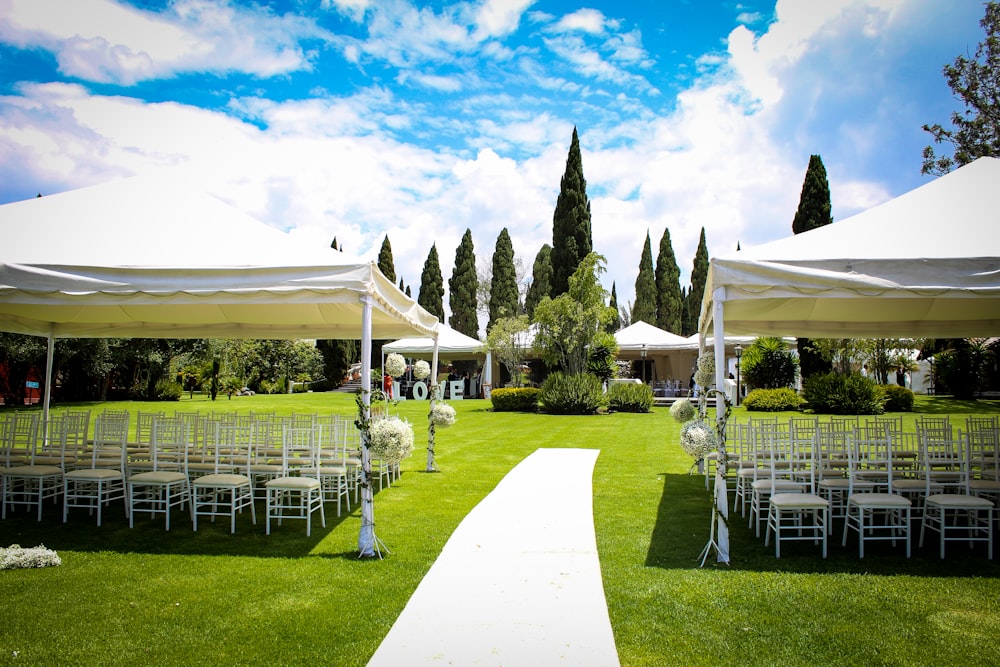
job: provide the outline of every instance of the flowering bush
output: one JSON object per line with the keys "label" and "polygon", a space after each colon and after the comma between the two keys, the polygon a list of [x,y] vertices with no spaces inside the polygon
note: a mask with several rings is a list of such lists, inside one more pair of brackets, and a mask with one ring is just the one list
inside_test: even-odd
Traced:
{"label": "flowering bush", "polygon": [[406,363],[404,358],[398,353],[391,353],[386,359],[384,367],[385,373],[395,378],[402,376],[406,369]]}
{"label": "flowering bush", "polygon": [[372,456],[392,464],[398,463],[409,456],[413,450],[414,434],[412,427],[409,423],[395,417],[375,419],[371,422],[368,447]]}
{"label": "flowering bush", "polygon": [[15,544],[7,548],[0,548],[0,570],[24,568],[40,568],[50,566],[58,566],[62,563],[61,559],[55,551],[45,548],[43,544],[33,548],[23,548]]}
{"label": "flowering bush", "polygon": [[683,423],[692,420],[695,416],[696,410],[693,404],[687,398],[683,398],[674,402],[670,409],[670,413],[673,418],[679,422]]}
{"label": "flowering bush", "polygon": [[419,360],[414,364],[413,374],[418,380],[422,380],[430,376],[430,366],[428,362],[423,360]]}
{"label": "flowering bush", "polygon": [[456,420],[456,412],[453,407],[442,402],[436,403],[430,414],[430,420],[437,428],[444,428],[453,424]]}
{"label": "flowering bush", "polygon": [[680,436],[681,447],[696,461],[702,460],[705,456],[718,448],[718,440],[714,429],[698,419],[686,423],[681,427]]}

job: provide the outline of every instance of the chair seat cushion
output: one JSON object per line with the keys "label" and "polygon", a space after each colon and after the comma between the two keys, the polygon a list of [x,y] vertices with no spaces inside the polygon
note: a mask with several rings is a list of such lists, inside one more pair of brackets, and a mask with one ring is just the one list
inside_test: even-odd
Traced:
{"label": "chair seat cushion", "polygon": [[798,508],[811,509],[820,509],[829,506],[829,502],[825,499],[815,494],[795,493],[780,493],[771,496],[770,503],[780,509],[794,509]]}
{"label": "chair seat cushion", "polygon": [[59,475],[63,475],[63,470],[57,466],[37,465],[27,465],[23,466],[15,466],[3,469],[3,474],[7,475],[23,477],[43,477]]}
{"label": "chair seat cushion", "polygon": [[[781,491],[800,491],[805,485],[802,483],[786,481],[773,481],[773,489]],[[769,478],[764,480],[758,480],[752,484],[752,489],[760,491],[769,491],[772,487],[772,482]]]}
{"label": "chair seat cushion", "polygon": [[978,480],[970,480],[969,485],[970,489],[980,491],[1000,491],[1000,481],[992,480],[976,479]]}
{"label": "chair seat cushion", "polygon": [[107,468],[96,468],[94,469],[81,469],[68,472],[64,476],[67,480],[88,481],[101,481],[117,479],[124,479],[123,473],[119,470]]}
{"label": "chair seat cushion", "polygon": [[945,508],[974,509],[986,509],[993,508],[994,504],[990,500],[983,498],[961,494],[938,494],[929,496],[925,500],[925,505],[936,505]]}
{"label": "chair seat cushion", "polygon": [[151,471],[137,474],[129,477],[127,481],[132,484],[169,484],[186,481],[187,477],[183,473],[175,471]]}
{"label": "chair seat cushion", "polygon": [[[893,488],[900,490],[905,490],[909,491],[916,490],[924,490],[926,487],[926,481],[922,479],[894,479],[892,483]],[[932,486],[936,486],[933,483]]]}
{"label": "chair seat cushion", "polygon": [[860,507],[873,508],[901,508],[910,507],[912,504],[909,499],[896,494],[880,493],[862,493],[858,494],[853,494],[849,497],[848,502]]}
{"label": "chair seat cushion", "polygon": [[273,488],[283,490],[303,490],[316,489],[320,487],[320,483],[318,479],[307,477],[283,477],[271,480],[265,483],[265,488]]}
{"label": "chair seat cushion", "polygon": [[193,486],[198,487],[228,487],[235,488],[250,485],[251,481],[248,477],[236,474],[220,473],[201,476],[192,482]]}

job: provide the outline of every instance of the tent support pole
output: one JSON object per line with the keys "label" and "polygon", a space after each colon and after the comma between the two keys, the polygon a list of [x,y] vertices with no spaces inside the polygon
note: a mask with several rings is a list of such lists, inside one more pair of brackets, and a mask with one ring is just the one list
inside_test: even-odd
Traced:
{"label": "tent support pole", "polygon": [[[725,438],[727,400],[723,390],[725,378],[725,332],[723,307],[725,294],[723,289],[717,287],[712,294],[715,368],[716,372],[716,409],[717,429],[719,433],[719,445],[713,496],[713,508],[709,541],[702,553],[702,565],[713,548],[717,554],[717,562],[730,563],[728,522],[727,461]],[[704,332],[699,338],[700,349],[704,349]]]}
{"label": "tent support pole", "polygon": [[439,359],[439,334],[435,330],[431,365],[429,405],[428,444],[427,453],[426,472],[437,472],[434,455],[435,437],[435,426],[430,416],[433,412],[436,404],[437,384],[437,370]]}
{"label": "tent support pole", "polygon": [[[368,429],[362,429],[361,455],[362,463],[362,477],[361,524],[358,543],[359,557],[367,557],[382,556],[380,542],[375,534],[373,485],[372,483],[371,456],[368,446]],[[363,306],[362,315],[361,376],[362,387],[361,392],[362,402],[360,418],[366,423],[370,424],[371,416],[371,387],[372,319],[372,296],[364,295],[361,300]]]}
{"label": "tent support pole", "polygon": [[[54,352],[54,334],[50,331],[47,337],[46,363],[45,374],[43,402],[43,423],[48,425],[49,419],[52,380],[53,374]],[[46,439],[47,437],[47,425],[46,427]]]}

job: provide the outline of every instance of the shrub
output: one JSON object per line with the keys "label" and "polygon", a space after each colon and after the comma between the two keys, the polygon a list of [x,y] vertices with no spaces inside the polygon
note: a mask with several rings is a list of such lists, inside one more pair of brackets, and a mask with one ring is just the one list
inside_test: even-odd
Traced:
{"label": "shrub", "polygon": [[886,395],[873,380],[858,374],[844,375],[833,373],[812,376],[805,381],[803,389],[804,396],[810,409],[817,413],[843,415],[874,415],[883,414]]}
{"label": "shrub", "polygon": [[616,411],[623,412],[649,413],[654,401],[652,389],[646,384],[630,382],[616,382],[611,384],[608,390],[607,397],[609,408]]}
{"label": "shrub", "polygon": [[887,398],[884,407],[885,412],[908,412],[912,411],[914,400],[914,393],[909,389],[896,385],[881,385],[879,388]]}
{"label": "shrub", "polygon": [[748,411],[760,411],[767,412],[790,411],[798,410],[805,401],[798,394],[795,390],[788,388],[779,389],[756,389],[748,393],[741,403]]}
{"label": "shrub", "polygon": [[171,380],[161,380],[156,383],[156,400],[163,401],[179,401],[183,392],[182,385]]}
{"label": "shrub", "polygon": [[752,389],[774,389],[794,386],[798,373],[798,358],[787,349],[784,340],[776,337],[762,337],[756,339],[744,352],[741,363],[745,384]]}
{"label": "shrub", "polygon": [[539,399],[546,412],[557,414],[594,414],[605,402],[602,385],[598,379],[589,373],[583,373],[570,375],[560,372],[555,372],[550,374],[542,386]]}
{"label": "shrub", "polygon": [[521,387],[519,388],[500,388],[494,389],[490,393],[494,412],[506,411],[527,412],[537,412],[540,390],[532,387]]}

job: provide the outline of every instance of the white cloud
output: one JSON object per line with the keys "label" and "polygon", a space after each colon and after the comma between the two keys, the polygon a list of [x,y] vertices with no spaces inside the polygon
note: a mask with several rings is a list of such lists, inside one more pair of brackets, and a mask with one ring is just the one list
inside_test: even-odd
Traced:
{"label": "white cloud", "polygon": [[597,10],[591,9],[581,9],[564,16],[550,29],[554,32],[572,32],[579,31],[595,35],[603,34],[605,27],[605,18],[603,13]]}
{"label": "white cloud", "polygon": [[521,16],[536,0],[485,0],[476,11],[476,24],[475,39],[482,41],[494,37],[503,37],[515,31],[519,24]]}
{"label": "white cloud", "polygon": [[293,16],[276,17],[266,13],[235,9],[227,5],[202,3],[197,0],[177,0],[163,13],[144,11],[108,0],[66,3],[59,0],[4,0],[0,18],[0,39],[23,48],[41,47],[53,52],[64,74],[90,81],[130,85],[151,78],[169,77],[178,72],[213,72],[240,71],[266,77],[310,67],[308,60],[297,41],[304,38],[325,39],[326,35],[309,20]]}

